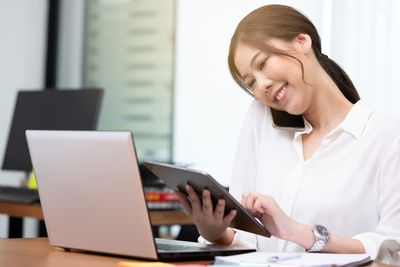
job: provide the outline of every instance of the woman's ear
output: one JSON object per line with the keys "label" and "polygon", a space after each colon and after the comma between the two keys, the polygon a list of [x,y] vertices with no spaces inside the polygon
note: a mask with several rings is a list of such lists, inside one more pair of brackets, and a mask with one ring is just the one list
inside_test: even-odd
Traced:
{"label": "woman's ear", "polygon": [[294,40],[296,48],[299,52],[299,53],[303,53],[306,55],[311,52],[312,46],[312,41],[309,35],[304,33],[300,33]]}

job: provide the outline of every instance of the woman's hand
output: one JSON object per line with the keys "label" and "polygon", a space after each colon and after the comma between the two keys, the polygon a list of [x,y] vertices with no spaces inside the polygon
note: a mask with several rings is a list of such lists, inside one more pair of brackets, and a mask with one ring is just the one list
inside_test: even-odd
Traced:
{"label": "woman's hand", "polygon": [[[306,225],[295,221],[285,214],[272,197],[253,192],[249,192],[242,195],[242,205],[247,209],[264,224],[271,234],[278,238],[296,243],[308,250],[312,247],[315,242],[315,238],[311,226]],[[331,233],[331,237],[324,247],[322,252],[333,253],[365,253],[365,250],[362,244],[359,240],[341,236]]]}
{"label": "woman's hand", "polygon": [[220,198],[214,211],[211,199],[210,191],[206,189],[203,190],[202,195],[202,203],[198,195],[190,185],[186,185],[185,189],[188,192],[189,198],[183,193],[178,191],[176,193],[182,204],[187,214],[196,226],[200,235],[211,242],[228,245],[232,242],[234,234],[233,229],[229,228],[228,227],[236,214],[236,210],[232,210],[224,217],[225,204],[225,200]]}
{"label": "woman's hand", "polygon": [[242,199],[241,203],[252,215],[259,219],[270,232],[273,235],[278,238],[286,240],[290,240],[294,235],[296,231],[297,223],[284,213],[284,212],[278,205],[272,197],[268,196],[255,192],[248,192],[242,194]]}

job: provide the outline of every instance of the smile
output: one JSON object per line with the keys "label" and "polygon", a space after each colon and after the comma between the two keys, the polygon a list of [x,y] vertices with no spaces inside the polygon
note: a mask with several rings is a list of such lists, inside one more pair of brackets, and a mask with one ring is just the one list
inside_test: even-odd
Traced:
{"label": "smile", "polygon": [[277,92],[274,100],[278,101],[279,102],[283,101],[283,99],[284,99],[286,95],[288,90],[287,85],[286,83],[281,89]]}

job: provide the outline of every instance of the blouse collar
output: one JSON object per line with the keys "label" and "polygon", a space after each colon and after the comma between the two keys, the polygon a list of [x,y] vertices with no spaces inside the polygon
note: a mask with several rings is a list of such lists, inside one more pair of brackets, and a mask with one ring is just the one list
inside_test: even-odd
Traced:
{"label": "blouse collar", "polygon": [[[355,103],[348,113],[343,121],[333,130],[325,137],[339,134],[338,133],[343,131],[347,132],[353,136],[354,138],[359,139],[361,136],[368,120],[371,114],[370,108],[366,105],[360,100],[356,103]],[[294,139],[303,134],[309,134],[313,128],[311,124],[303,117],[305,126],[304,130],[299,131],[295,132]]]}

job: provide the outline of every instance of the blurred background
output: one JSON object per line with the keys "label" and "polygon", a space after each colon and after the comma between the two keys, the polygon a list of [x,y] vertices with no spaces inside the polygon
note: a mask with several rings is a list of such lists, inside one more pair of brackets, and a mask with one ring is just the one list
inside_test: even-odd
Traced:
{"label": "blurred background", "polygon": [[[130,130],[134,134],[139,160],[154,160],[177,163],[208,172],[222,184],[228,186],[237,141],[243,120],[251,100],[234,82],[229,73],[227,59],[229,43],[236,26],[245,15],[256,8],[266,4],[276,3],[289,5],[298,9],[314,23],[321,35],[323,52],[343,67],[353,81],[362,99],[375,110],[400,117],[400,88],[398,84],[400,55],[400,19],[397,13],[400,8],[400,2],[395,0],[299,0],[293,1],[217,0],[16,0],[10,1],[2,0],[0,6],[0,152],[3,159],[18,90],[29,90],[85,88],[104,88],[104,96],[98,124],[99,130]],[[0,170],[0,184],[19,185],[26,175],[23,171]],[[6,215],[0,215],[0,237],[6,236],[7,223]],[[26,222],[25,236],[32,235]]]}

